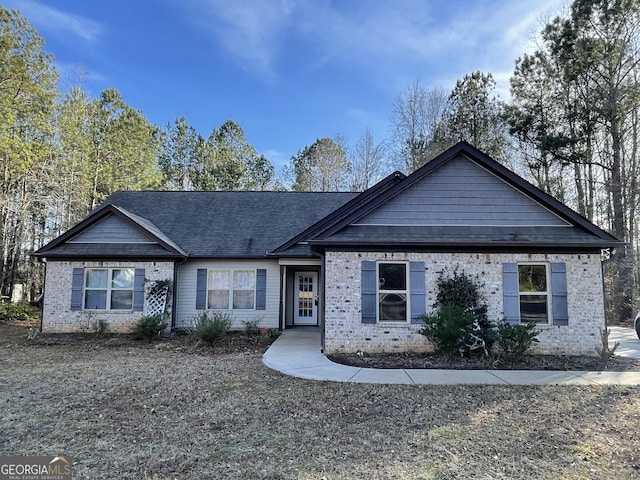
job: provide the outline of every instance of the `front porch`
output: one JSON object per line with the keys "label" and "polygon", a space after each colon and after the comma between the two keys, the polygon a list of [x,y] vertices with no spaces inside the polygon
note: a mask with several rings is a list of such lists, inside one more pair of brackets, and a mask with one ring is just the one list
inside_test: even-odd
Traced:
{"label": "front porch", "polygon": [[303,261],[283,258],[280,262],[281,293],[280,304],[280,325],[283,330],[298,326],[313,327],[318,327],[322,325],[321,305],[323,300],[321,266],[319,260],[309,260]]}

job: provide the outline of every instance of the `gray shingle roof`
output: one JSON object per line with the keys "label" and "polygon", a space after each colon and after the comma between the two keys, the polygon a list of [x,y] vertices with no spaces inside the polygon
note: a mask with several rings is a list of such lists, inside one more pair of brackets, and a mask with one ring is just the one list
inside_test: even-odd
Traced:
{"label": "gray shingle roof", "polygon": [[149,221],[191,257],[260,257],[284,243],[298,233],[327,215],[357,195],[356,193],[338,192],[228,192],[120,191],[110,196],[102,206],[113,204]]}

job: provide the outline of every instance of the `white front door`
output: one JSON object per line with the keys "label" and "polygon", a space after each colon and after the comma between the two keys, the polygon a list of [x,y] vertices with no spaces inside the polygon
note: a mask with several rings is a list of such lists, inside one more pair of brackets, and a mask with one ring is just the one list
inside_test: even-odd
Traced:
{"label": "white front door", "polygon": [[318,276],[317,272],[296,272],[295,277],[295,286],[294,325],[317,325],[317,293]]}

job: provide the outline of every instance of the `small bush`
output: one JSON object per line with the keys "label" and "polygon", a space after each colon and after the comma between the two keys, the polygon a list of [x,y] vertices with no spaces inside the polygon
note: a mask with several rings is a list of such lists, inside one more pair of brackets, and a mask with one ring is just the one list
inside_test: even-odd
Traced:
{"label": "small bush", "polygon": [[478,277],[472,277],[462,272],[456,267],[452,273],[442,272],[436,282],[437,289],[435,307],[436,313],[421,317],[426,326],[419,332],[431,340],[438,350],[452,353],[456,351],[466,356],[476,352],[482,352],[488,356],[496,339],[494,324],[488,320],[487,312],[488,307],[481,292],[482,285]]}
{"label": "small bush", "polygon": [[168,324],[163,319],[161,314],[143,316],[138,322],[135,327],[134,334],[137,339],[143,339],[151,342],[151,340],[161,334],[166,328]]}
{"label": "small bush", "polygon": [[37,308],[24,304],[19,304],[7,302],[0,302],[0,321],[16,320],[23,321],[38,317],[39,311]]}
{"label": "small bush", "polygon": [[95,333],[99,336],[104,334],[108,332],[109,328],[109,325],[107,321],[103,319],[98,319],[95,323]]}
{"label": "small bush", "polygon": [[252,320],[248,320],[242,321],[246,334],[252,336],[256,336],[260,334],[260,325],[264,317],[257,317]]}
{"label": "small bush", "polygon": [[514,359],[520,359],[526,354],[533,344],[540,341],[536,338],[538,334],[535,323],[518,324],[511,324],[504,321],[497,326],[498,341],[497,341],[500,348],[507,357]]}
{"label": "small bush", "polygon": [[466,312],[471,312],[481,325],[487,321],[487,313],[488,307],[485,302],[480,290],[482,286],[480,280],[459,271],[458,266],[456,266],[451,274],[447,275],[443,272],[436,281],[437,291],[435,307],[446,305],[455,305],[460,307]]}
{"label": "small bush", "polygon": [[419,332],[424,335],[433,343],[437,350],[449,353],[459,352],[472,332],[474,320],[473,315],[456,305],[447,304],[441,306],[436,313],[429,315],[423,315],[421,318],[425,325]]}
{"label": "small bush", "polygon": [[35,340],[39,333],[39,329],[32,327],[30,327],[27,333],[27,340],[31,341]]}
{"label": "small bush", "polygon": [[203,312],[195,318],[195,333],[198,338],[205,342],[211,344],[226,334],[231,328],[234,322],[230,314],[221,312],[215,312],[211,314],[207,312]]}

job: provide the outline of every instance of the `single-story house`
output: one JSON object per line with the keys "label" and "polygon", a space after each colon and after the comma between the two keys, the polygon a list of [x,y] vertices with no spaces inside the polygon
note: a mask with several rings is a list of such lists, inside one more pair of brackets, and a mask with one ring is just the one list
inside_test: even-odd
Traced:
{"label": "single-story house", "polygon": [[190,191],[118,191],[76,226],[35,253],[47,263],[42,324],[44,332],[69,332],[81,330],[92,320],[105,319],[112,331],[127,331],[158,299],[149,294],[155,284],[172,283],[167,315],[173,329],[191,326],[199,313],[217,310],[230,313],[240,329],[244,322],[259,320],[262,327],[285,329],[309,325],[321,327],[324,352],[428,351],[431,347],[425,337],[417,333],[421,326],[420,315],[433,310],[436,280],[443,271],[459,270],[481,279],[490,319],[514,322],[536,321],[540,332],[537,350],[543,353],[594,354],[605,324],[601,258],[603,251],[621,247],[623,243],[467,143],[461,142],[408,176],[396,171],[363,193]]}

